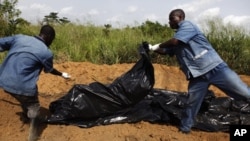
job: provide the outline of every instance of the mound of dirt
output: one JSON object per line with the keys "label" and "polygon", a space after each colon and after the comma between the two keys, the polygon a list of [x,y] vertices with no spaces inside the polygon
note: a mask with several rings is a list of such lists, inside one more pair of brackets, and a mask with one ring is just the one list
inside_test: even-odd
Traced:
{"label": "mound of dirt", "polygon": [[[40,136],[39,141],[109,141],[174,141],[172,140],[179,141],[222,141],[229,140],[229,134],[222,132],[207,132],[194,130],[188,135],[182,134],[178,132],[178,127],[165,124],[152,124],[144,121],[133,124],[117,124],[101,126],[97,126],[90,128],[81,128],[76,126],[62,125],[40,125],[39,132]],[[55,66],[58,70],[68,72],[72,77],[71,79],[67,80],[57,76],[42,73],[38,82],[39,92],[39,97],[42,108],[42,112],[45,114],[49,114],[48,107],[51,102],[66,94],[71,87],[75,84],[87,84],[98,81],[104,84],[108,84],[113,82],[118,77],[129,70],[134,64],[97,65],[87,62],[68,62],[60,64],[55,64]],[[27,141],[29,130],[29,124],[23,124],[20,120],[20,115],[21,109],[18,102],[13,98],[0,89],[0,141]],[[155,69],[155,88],[162,88],[164,89],[185,92],[187,88],[187,82],[182,72],[176,67],[170,67],[165,65],[153,64]],[[217,96],[225,96],[222,92],[212,86],[210,89],[214,91]],[[240,76],[246,83],[250,85],[250,76]]]}

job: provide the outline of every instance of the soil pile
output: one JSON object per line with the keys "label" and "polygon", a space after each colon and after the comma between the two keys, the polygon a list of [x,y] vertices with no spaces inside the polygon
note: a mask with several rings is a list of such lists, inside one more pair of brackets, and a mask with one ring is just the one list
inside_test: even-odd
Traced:
{"label": "soil pile", "polygon": [[[229,140],[229,133],[219,132],[207,132],[194,130],[188,135],[182,134],[178,132],[178,127],[169,125],[152,124],[144,121],[133,124],[115,124],[103,126],[97,126],[90,128],[82,128],[70,125],[44,125],[40,126],[39,131],[40,136],[39,141],[211,141],[209,140],[218,141],[225,141]],[[39,97],[42,108],[42,113],[49,115],[48,107],[51,102],[66,94],[74,84],[88,84],[97,81],[106,84],[112,83],[117,78],[130,69],[134,64],[99,65],[86,62],[68,62],[60,64],[55,64],[55,66],[58,70],[68,72],[72,77],[69,81],[57,76],[42,73],[38,82],[39,92]],[[19,116],[21,109],[18,102],[13,98],[0,89],[0,141],[27,141],[29,130],[29,124],[23,124],[20,120]],[[165,65],[153,64],[155,71],[155,88],[160,88],[182,92],[186,92],[187,88],[187,82],[184,75],[178,67],[170,67]],[[214,87],[209,88],[213,90],[216,96],[225,96],[222,92]],[[246,83],[250,85],[250,76],[240,76]]]}

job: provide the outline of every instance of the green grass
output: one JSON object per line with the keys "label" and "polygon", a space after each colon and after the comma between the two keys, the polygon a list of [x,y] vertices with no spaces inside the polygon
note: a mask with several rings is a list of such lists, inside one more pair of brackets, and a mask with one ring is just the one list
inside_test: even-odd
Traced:
{"label": "green grass", "polygon": [[[174,32],[168,26],[157,23],[153,23],[148,21],[141,25],[136,27],[129,27],[118,29],[102,26],[95,26],[91,24],[83,25],[76,24],[60,25],[55,25],[56,34],[56,38],[51,47],[55,57],[55,62],[73,61],[78,62],[86,61],[98,64],[133,63],[140,59],[137,50],[139,45],[144,41],[154,44],[165,41],[173,36]],[[225,61],[237,72],[243,74],[250,74],[249,66],[250,62],[250,35],[240,28],[229,25],[226,26],[216,20],[214,21],[208,21],[208,30],[204,31],[209,40],[214,47]],[[153,63],[158,63],[170,65],[177,65],[176,60],[167,56],[163,56],[153,53],[151,55]],[[31,26],[18,28],[17,33],[22,33],[30,35],[34,35],[38,34],[40,27],[39,25],[29,25]],[[0,60],[3,60],[6,53],[0,53]]]}

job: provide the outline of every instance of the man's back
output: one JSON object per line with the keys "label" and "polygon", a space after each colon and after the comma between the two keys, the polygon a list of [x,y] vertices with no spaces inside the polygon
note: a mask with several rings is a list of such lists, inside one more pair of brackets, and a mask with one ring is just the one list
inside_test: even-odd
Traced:
{"label": "man's back", "polygon": [[[18,94],[33,95],[37,93],[36,83],[38,79],[40,72],[44,68],[45,64],[50,64],[53,57],[51,52],[41,39],[37,37],[22,35],[17,35],[13,36],[0,39],[0,46],[5,49],[9,51],[4,61],[1,66],[0,71],[0,86],[6,90],[10,92]],[[52,65],[47,65],[49,66],[45,67],[50,69]]]}

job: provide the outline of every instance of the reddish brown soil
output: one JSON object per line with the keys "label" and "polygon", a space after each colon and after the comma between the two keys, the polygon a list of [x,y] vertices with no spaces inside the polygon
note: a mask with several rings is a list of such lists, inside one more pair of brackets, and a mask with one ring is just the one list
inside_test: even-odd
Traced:
{"label": "reddish brown soil", "polygon": [[[165,125],[151,124],[147,122],[140,122],[135,124],[117,124],[102,126],[97,126],[90,128],[82,128],[70,125],[44,125],[40,126],[40,136],[39,141],[212,141],[229,141],[229,134],[222,132],[215,132],[193,131],[189,135],[182,134],[178,132],[178,127],[170,125]],[[104,84],[108,84],[113,82],[113,80],[129,70],[134,64],[98,65],[86,62],[67,62],[60,64],[54,64],[56,69],[70,73],[72,77],[70,80],[66,80],[60,77],[49,74],[41,74],[38,84],[40,94],[39,95],[41,105],[43,109],[43,113],[49,114],[48,107],[50,103],[68,92],[69,89],[75,84],[88,84],[94,81],[98,81]],[[21,110],[18,102],[10,96],[0,89],[0,141],[26,141],[29,133],[29,124],[23,124],[20,120],[18,114]],[[156,78],[155,88],[162,88],[172,90],[185,92],[187,87],[187,82],[181,71],[176,67],[171,67],[164,65],[154,64],[155,72],[155,80]],[[222,92],[212,86],[211,88],[217,96],[225,96]],[[246,83],[250,85],[250,76],[241,76]]]}

